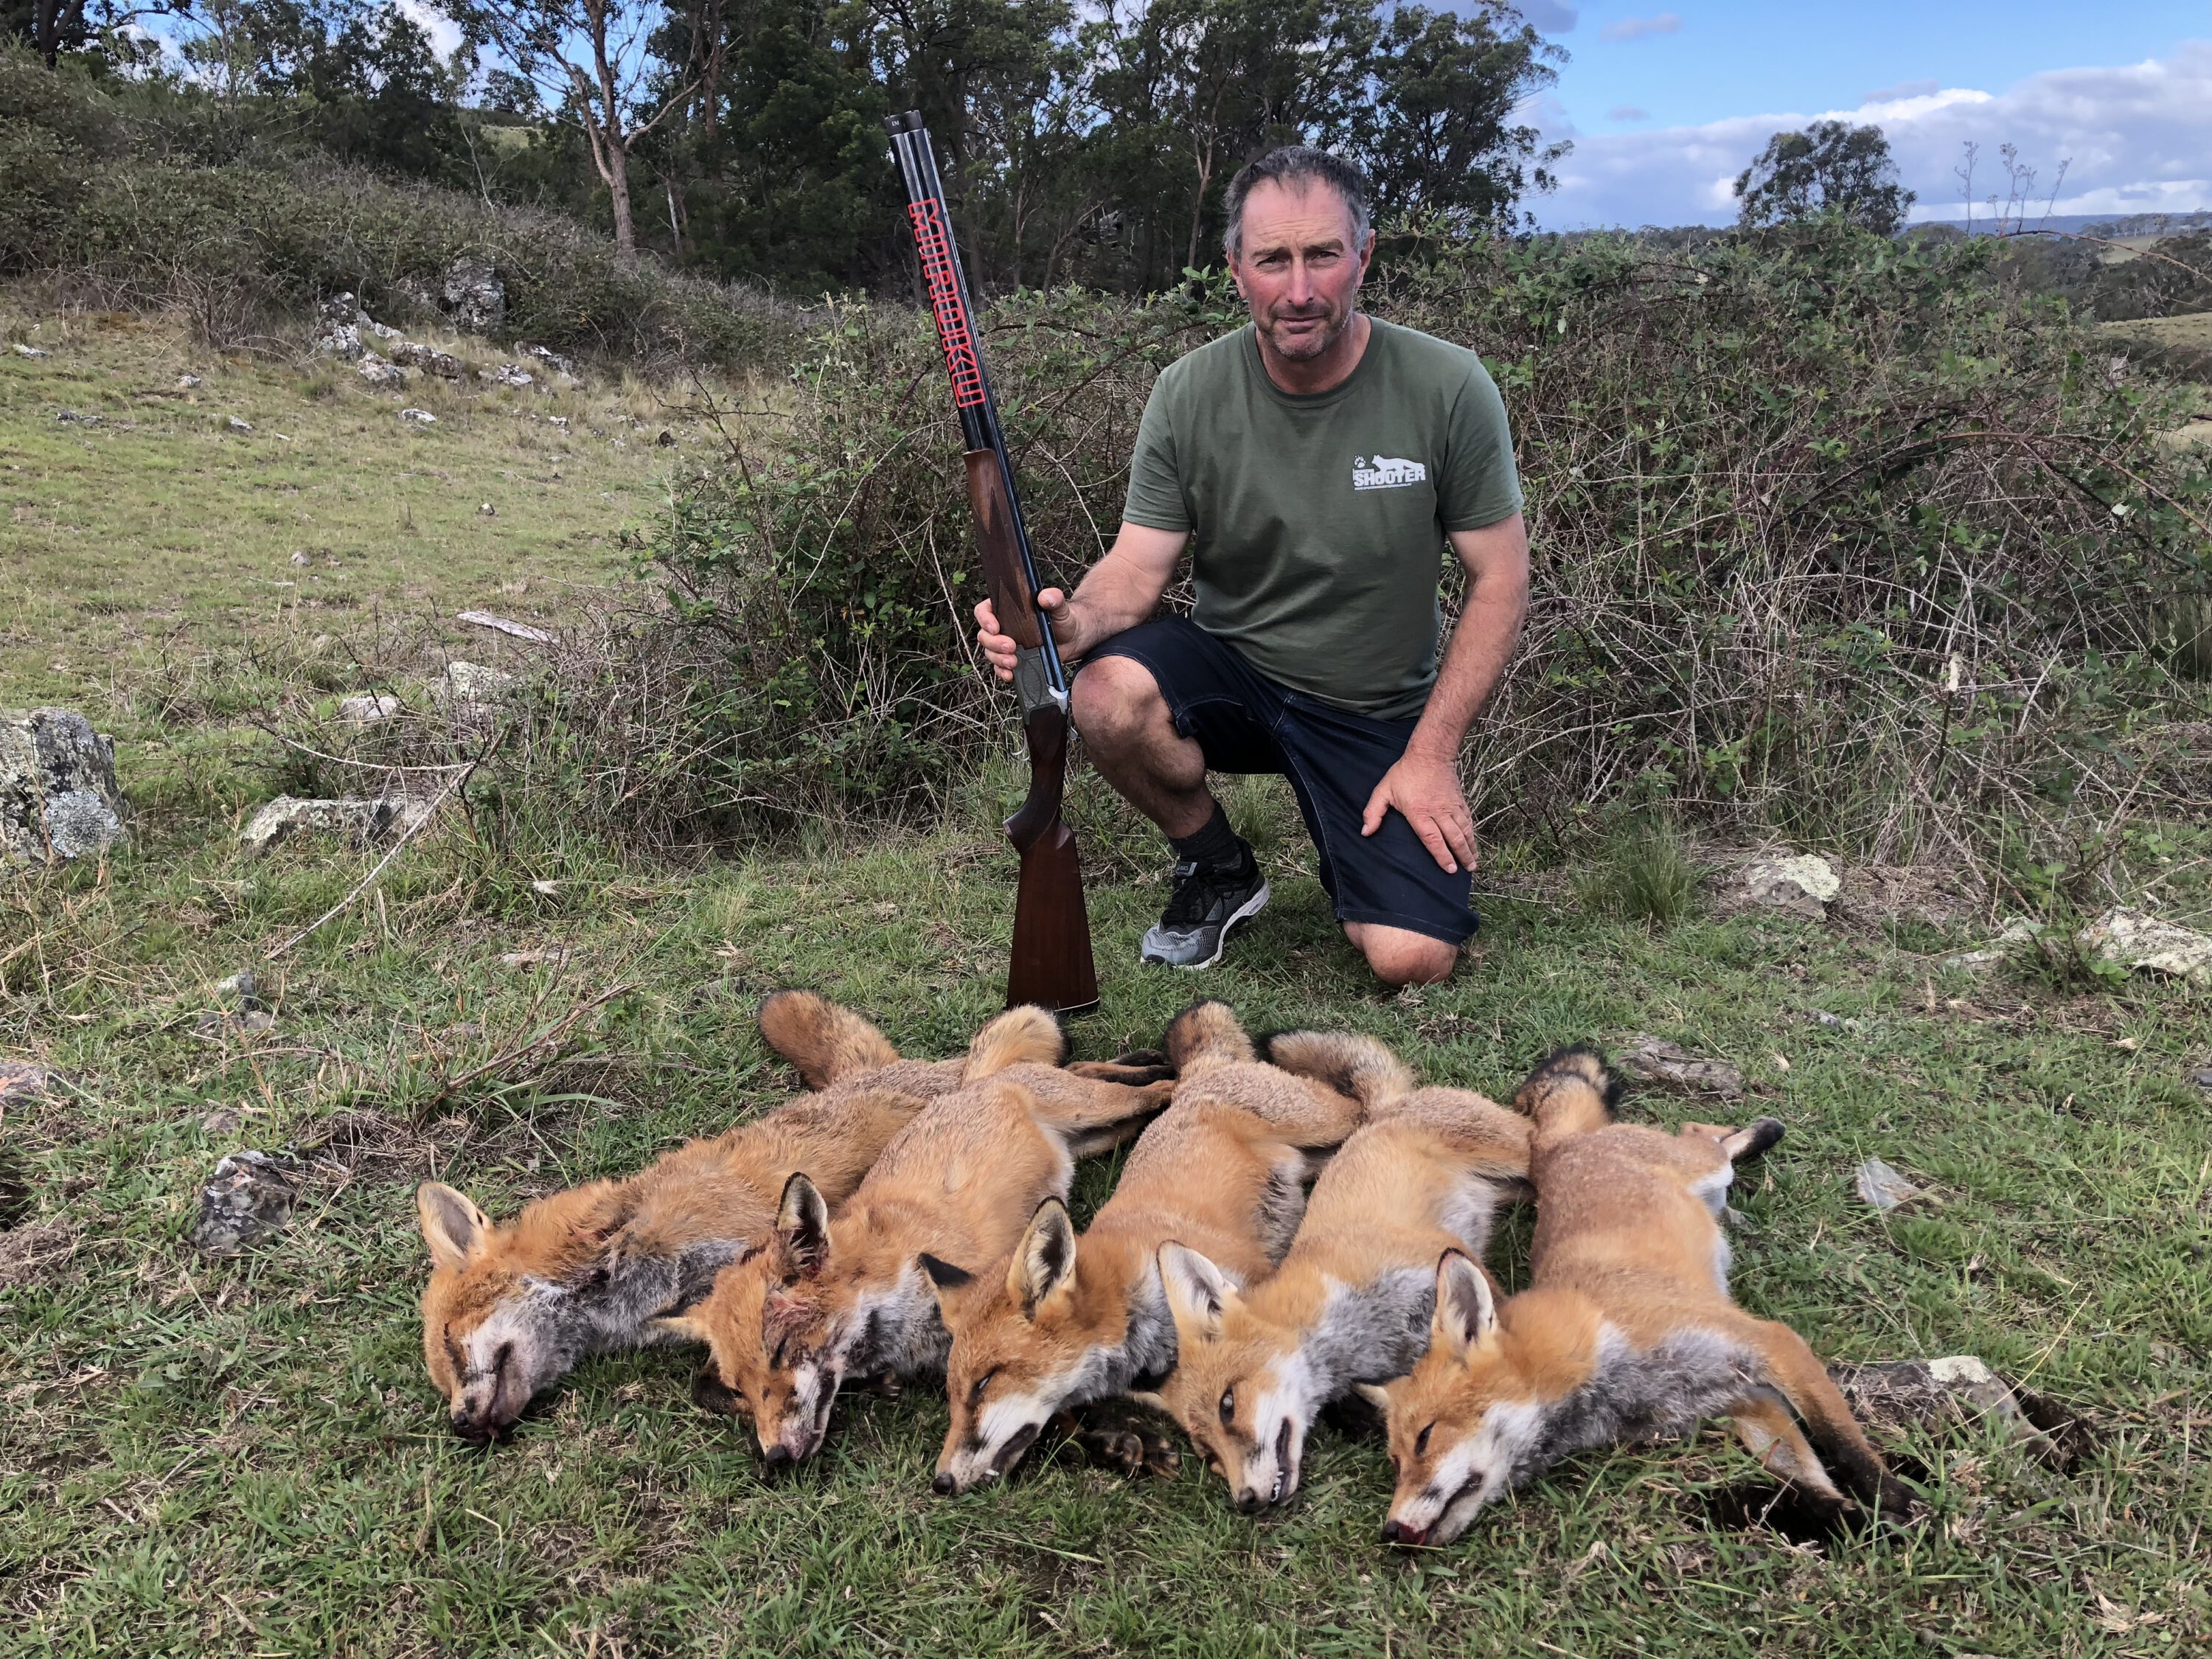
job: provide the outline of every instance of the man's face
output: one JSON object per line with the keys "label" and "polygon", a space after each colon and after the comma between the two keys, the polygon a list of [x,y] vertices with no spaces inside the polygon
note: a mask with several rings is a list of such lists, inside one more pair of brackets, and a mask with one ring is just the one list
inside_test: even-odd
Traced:
{"label": "man's face", "polygon": [[1230,268],[1257,327],[1276,353],[1287,360],[1304,361],[1321,356],[1341,336],[1348,322],[1372,250],[1373,236],[1354,242],[1351,210],[1336,189],[1316,179],[1289,186],[1270,179],[1255,185],[1242,208],[1242,251],[1230,259]]}

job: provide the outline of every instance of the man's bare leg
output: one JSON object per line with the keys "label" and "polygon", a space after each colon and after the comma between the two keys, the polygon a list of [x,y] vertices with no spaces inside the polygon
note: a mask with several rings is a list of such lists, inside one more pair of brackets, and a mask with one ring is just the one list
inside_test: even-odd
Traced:
{"label": "man's bare leg", "polygon": [[1110,785],[1171,839],[1194,836],[1212,819],[1216,802],[1206,787],[1205,758],[1200,744],[1177,733],[1165,700],[1150,671],[1133,659],[1108,655],[1087,664],[1074,681],[1070,705],[1073,717],[1092,763]]}
{"label": "man's bare leg", "polygon": [[1396,987],[1436,983],[1449,976],[1456,962],[1457,948],[1442,940],[1413,931],[1371,923],[1349,922],[1343,925],[1346,938],[1363,953],[1376,976],[1386,985]]}

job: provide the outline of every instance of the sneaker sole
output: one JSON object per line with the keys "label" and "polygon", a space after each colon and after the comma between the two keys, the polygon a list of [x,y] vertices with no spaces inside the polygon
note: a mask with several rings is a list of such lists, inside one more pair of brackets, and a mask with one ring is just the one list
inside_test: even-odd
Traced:
{"label": "sneaker sole", "polygon": [[1217,965],[1224,953],[1231,933],[1238,926],[1258,914],[1267,904],[1271,896],[1270,887],[1264,878],[1256,893],[1224,922],[1213,954],[1204,961],[1187,963],[1167,963],[1158,958],[1147,957],[1141,959],[1146,963],[1175,967],[1184,971],[1199,971]]}

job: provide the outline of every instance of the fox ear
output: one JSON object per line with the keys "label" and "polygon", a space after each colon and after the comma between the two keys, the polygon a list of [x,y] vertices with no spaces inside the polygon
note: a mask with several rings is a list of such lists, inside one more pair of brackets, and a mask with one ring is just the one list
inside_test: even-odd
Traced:
{"label": "fox ear", "polygon": [[1170,1312],[1178,1328],[1209,1339],[1219,1334],[1224,1308],[1236,1294],[1221,1269],[1204,1255],[1173,1242],[1161,1246],[1158,1261]]}
{"label": "fox ear", "polygon": [[1008,1271],[1008,1294],[1021,1304],[1026,1316],[1033,1321],[1044,1301],[1071,1286],[1075,1262],[1075,1237],[1067,1211],[1059,1199],[1048,1198],[1040,1205],[1016,1249]]}
{"label": "fox ear", "polygon": [[788,1262],[801,1275],[811,1279],[819,1274],[827,1261],[830,1247],[829,1218],[826,1201],[804,1172],[795,1172],[788,1179],[781,1201],[777,1223],[778,1235]]}
{"label": "fox ear", "polygon": [[421,1230],[436,1267],[459,1272],[485,1250],[492,1224],[481,1210],[462,1193],[442,1183],[427,1181],[417,1189],[417,1206]]}
{"label": "fox ear", "polygon": [[1431,1332],[1431,1344],[1453,1356],[1462,1358],[1491,1336],[1496,1327],[1496,1309],[1487,1278],[1478,1263],[1456,1249],[1449,1249],[1443,1253],[1437,1272],[1436,1298]]}
{"label": "fox ear", "polygon": [[924,1251],[917,1255],[916,1261],[934,1288],[940,1314],[949,1324],[951,1300],[972,1282],[974,1276],[967,1271]]}

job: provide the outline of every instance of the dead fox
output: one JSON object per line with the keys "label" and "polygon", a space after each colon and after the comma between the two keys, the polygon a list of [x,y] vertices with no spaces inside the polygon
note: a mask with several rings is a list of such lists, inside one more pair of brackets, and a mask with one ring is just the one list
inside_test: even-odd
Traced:
{"label": "dead fox", "polygon": [[1049,1014],[1025,1006],[998,1017],[975,1038],[964,1085],[937,1100],[898,1133],[834,1222],[822,1186],[802,1173],[790,1178],[768,1242],[720,1273],[708,1298],[689,1316],[663,1322],[673,1333],[707,1343],[711,1357],[697,1392],[702,1404],[736,1413],[750,1410],[767,1464],[782,1468],[819,1449],[837,1393],[847,1376],[927,1377],[942,1373],[948,1340],[921,1259],[981,1261],[1004,1257],[1038,1203],[1066,1194],[1076,1157],[1117,1145],[1169,1102],[1176,1085],[1156,1067],[1059,1069],[1065,1041]]}
{"label": "dead fox", "polygon": [[951,1261],[925,1258],[951,1340],[946,1370],[951,1419],[933,1486],[940,1495],[963,1492],[1010,1472],[1054,1415],[1110,1396],[1158,1389],[1176,1364],[1177,1329],[1156,1259],[1164,1240],[1188,1239],[1221,1265],[1209,1272],[1244,1280],[1267,1273],[1296,1232],[1314,1154],[1336,1146],[1360,1120],[1352,1078],[1376,1072],[1403,1079],[1395,1060],[1378,1044],[1358,1036],[1311,1037],[1339,1062],[1336,1088],[1259,1061],[1252,1043],[1227,1006],[1206,1000],[1172,1023],[1163,1044],[1179,1079],[1173,1105],[1146,1128],[1132,1150],[1115,1191],[1079,1241],[1057,1196],[1040,1206],[1008,1261],[972,1273]]}
{"label": "dead fox", "polygon": [[1343,1077],[1340,1037],[1299,1032],[1275,1039],[1269,1052],[1279,1065],[1359,1090],[1365,1117],[1315,1183],[1296,1242],[1275,1273],[1242,1292],[1213,1261],[1179,1242],[1161,1253],[1176,1326],[1178,1362],[1158,1397],[1212,1466],[1229,1480],[1237,1509],[1250,1515],[1297,1492],[1305,1434],[1325,1404],[1407,1373],[1427,1347],[1437,1260],[1446,1249],[1481,1260],[1498,1204],[1527,1190],[1531,1123],[1470,1090],[1413,1087],[1401,1066],[1370,1067],[1364,1077]]}
{"label": "dead fox", "polygon": [[1610,1121],[1615,1080],[1595,1053],[1570,1048],[1544,1062],[1516,1098],[1535,1122],[1530,1173],[1538,1206],[1531,1288],[1500,1303],[1476,1262],[1448,1250],[1437,1268],[1431,1349],[1409,1375],[1385,1390],[1396,1492],[1382,1534],[1388,1543],[1446,1544],[1463,1533],[1481,1507],[1579,1449],[1683,1431],[1705,1416],[1728,1413],[1740,1438],[1771,1472],[1840,1511],[1845,1504],[1830,1470],[1863,1503],[1901,1510],[1907,1494],[1888,1475],[1808,1345],[1786,1325],[1752,1318],[1729,1295],[1729,1248],[1717,1224],[1736,1159],[1758,1155],[1781,1138],[1781,1123],[1765,1117],[1741,1130],[1688,1123],[1677,1136]]}
{"label": "dead fox", "polygon": [[424,1357],[432,1378],[448,1400],[454,1430],[478,1440],[504,1432],[536,1395],[586,1357],[644,1340],[648,1321],[702,1293],[718,1269],[766,1233],[789,1172],[805,1166],[828,1192],[849,1194],[890,1137],[932,1098],[958,1087],[965,1061],[905,1061],[867,1021],[810,993],[787,990],[768,999],[759,1016],[763,1037],[820,1092],[717,1137],[689,1142],[629,1180],[595,1182],[536,1200],[505,1225],[495,1225],[461,1192],[434,1181],[418,1188],[417,1212],[434,1267],[422,1297]]}

